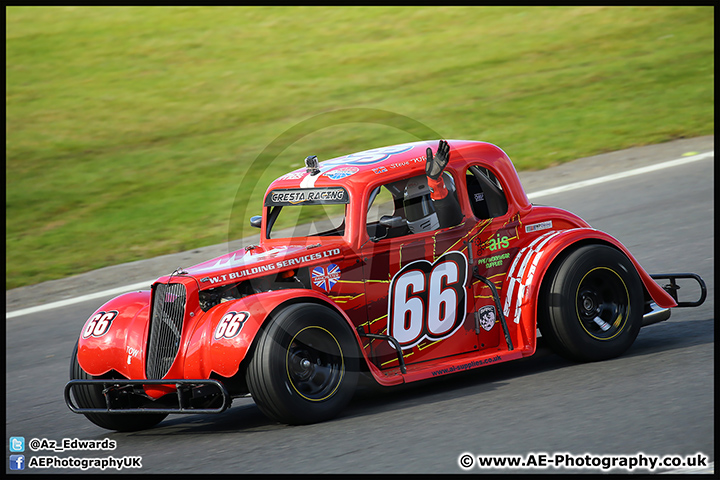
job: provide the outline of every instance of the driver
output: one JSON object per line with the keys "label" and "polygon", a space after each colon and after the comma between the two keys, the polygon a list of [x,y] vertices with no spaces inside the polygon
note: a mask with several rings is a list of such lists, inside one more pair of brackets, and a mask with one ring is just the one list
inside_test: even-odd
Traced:
{"label": "driver", "polygon": [[445,182],[445,178],[442,173],[449,161],[450,146],[445,140],[440,140],[435,156],[429,146],[426,151],[426,179],[411,180],[405,188],[404,199],[405,214],[408,221],[408,227],[412,233],[426,232],[459,224],[463,217],[455,192],[455,188],[452,177],[448,176],[449,189]]}

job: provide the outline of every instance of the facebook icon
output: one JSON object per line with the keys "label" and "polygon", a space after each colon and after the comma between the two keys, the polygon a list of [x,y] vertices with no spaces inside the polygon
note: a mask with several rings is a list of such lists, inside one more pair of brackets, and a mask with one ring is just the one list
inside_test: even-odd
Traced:
{"label": "facebook icon", "polygon": [[24,455],[10,455],[9,461],[10,465],[9,464],[10,470],[24,470],[25,466],[25,459]]}

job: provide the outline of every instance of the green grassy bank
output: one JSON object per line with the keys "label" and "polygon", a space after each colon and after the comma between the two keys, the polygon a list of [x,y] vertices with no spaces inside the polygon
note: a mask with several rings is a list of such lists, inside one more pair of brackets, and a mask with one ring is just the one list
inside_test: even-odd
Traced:
{"label": "green grassy bank", "polygon": [[[267,182],[299,165],[309,153],[324,159],[361,150],[415,140],[431,131],[443,137],[490,141],[506,150],[519,169],[537,169],[592,154],[714,133],[714,7],[562,7],[332,8],[328,7],[158,8],[8,7],[6,13],[6,288],[37,283],[109,265],[222,242],[242,233],[235,224],[238,207],[250,204],[251,213],[258,212]],[[263,173],[249,167],[263,154],[279,154]],[[343,124],[325,113],[348,108],[360,109]],[[383,112],[408,121],[383,121]],[[331,119],[331,124],[307,121],[314,118]],[[289,145],[276,144],[279,138],[292,140]]]}

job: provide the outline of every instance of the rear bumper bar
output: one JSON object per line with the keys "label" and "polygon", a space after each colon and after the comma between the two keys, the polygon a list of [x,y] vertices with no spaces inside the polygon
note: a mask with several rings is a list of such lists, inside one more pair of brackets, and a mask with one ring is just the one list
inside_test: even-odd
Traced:
{"label": "rear bumper bar", "polygon": [[[664,290],[670,294],[675,301],[678,307],[696,307],[703,304],[707,296],[707,289],[705,283],[699,275],[691,273],[681,273],[677,274],[654,274],[650,275],[654,280],[667,281],[668,283],[661,285]],[[678,291],[681,287],[677,284],[679,279],[687,279],[694,280],[698,284],[700,291],[698,300],[689,302],[685,301],[682,302],[678,300]],[[671,314],[670,308],[665,308],[659,307],[656,303],[651,301],[649,304],[650,311],[644,314],[643,318],[642,327],[647,326],[667,320]]]}
{"label": "rear bumper bar", "polygon": [[[677,303],[677,307],[696,307],[703,304],[707,296],[707,289],[705,283],[699,275],[692,273],[680,273],[676,274],[651,274],[650,276],[655,280],[665,280],[669,282],[661,287],[669,293]],[[690,279],[696,281],[700,288],[700,297],[697,301],[691,302],[680,302],[678,299],[678,291],[681,287],[677,283],[677,279]]]}
{"label": "rear bumper bar", "polygon": [[[84,379],[80,380],[72,380],[66,384],[64,392],[65,401],[70,410],[77,414],[96,413],[123,414],[210,414],[221,413],[231,406],[232,399],[225,387],[220,381],[209,379],[197,380],[183,379],[139,380],[113,379]],[[106,404],[105,408],[89,408],[77,406],[75,400],[71,394],[72,389],[80,385],[93,385],[102,387]],[[175,395],[169,394],[154,400],[146,395],[142,387],[147,385],[166,385],[175,387]]]}

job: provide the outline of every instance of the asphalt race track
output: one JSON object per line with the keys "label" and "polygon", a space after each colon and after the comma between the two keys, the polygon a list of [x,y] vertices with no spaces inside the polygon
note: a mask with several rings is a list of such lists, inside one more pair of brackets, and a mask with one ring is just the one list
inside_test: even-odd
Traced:
{"label": "asphalt race track", "polygon": [[[333,421],[295,428],[267,421],[250,399],[237,399],[224,415],[171,416],[154,429],[127,434],[105,431],[69,411],[63,400],[63,388],[68,378],[70,354],[83,323],[108,297],[12,317],[6,320],[6,451],[10,457],[9,437],[60,441],[68,439],[117,441],[112,451],[24,451],[26,462],[41,456],[88,458],[141,456],[142,467],[125,473],[464,473],[458,462],[461,456],[542,454],[659,456],[704,454],[714,463],[714,160],[712,156],[695,162],[537,198],[533,202],[566,208],[622,241],[650,273],[696,272],[707,282],[708,298],[700,308],[676,309],[668,321],[642,329],[634,345],[623,357],[599,363],[576,364],[556,356],[541,345],[534,357],[391,389],[363,385],[345,412]],[[714,151],[713,136],[601,155],[544,171],[521,175],[529,193],[557,186],[681,158],[684,153]],[[9,311],[58,300],[38,286],[6,294]],[[552,473],[552,469],[491,470],[472,465],[468,473]],[[135,278],[117,277],[106,288],[131,284],[157,275],[150,271]],[[56,468],[28,469],[36,473],[83,473],[78,469]],[[566,472],[603,473],[600,469],[562,469]],[[90,292],[78,289],[75,297]],[[101,473],[96,468],[84,473]]]}

